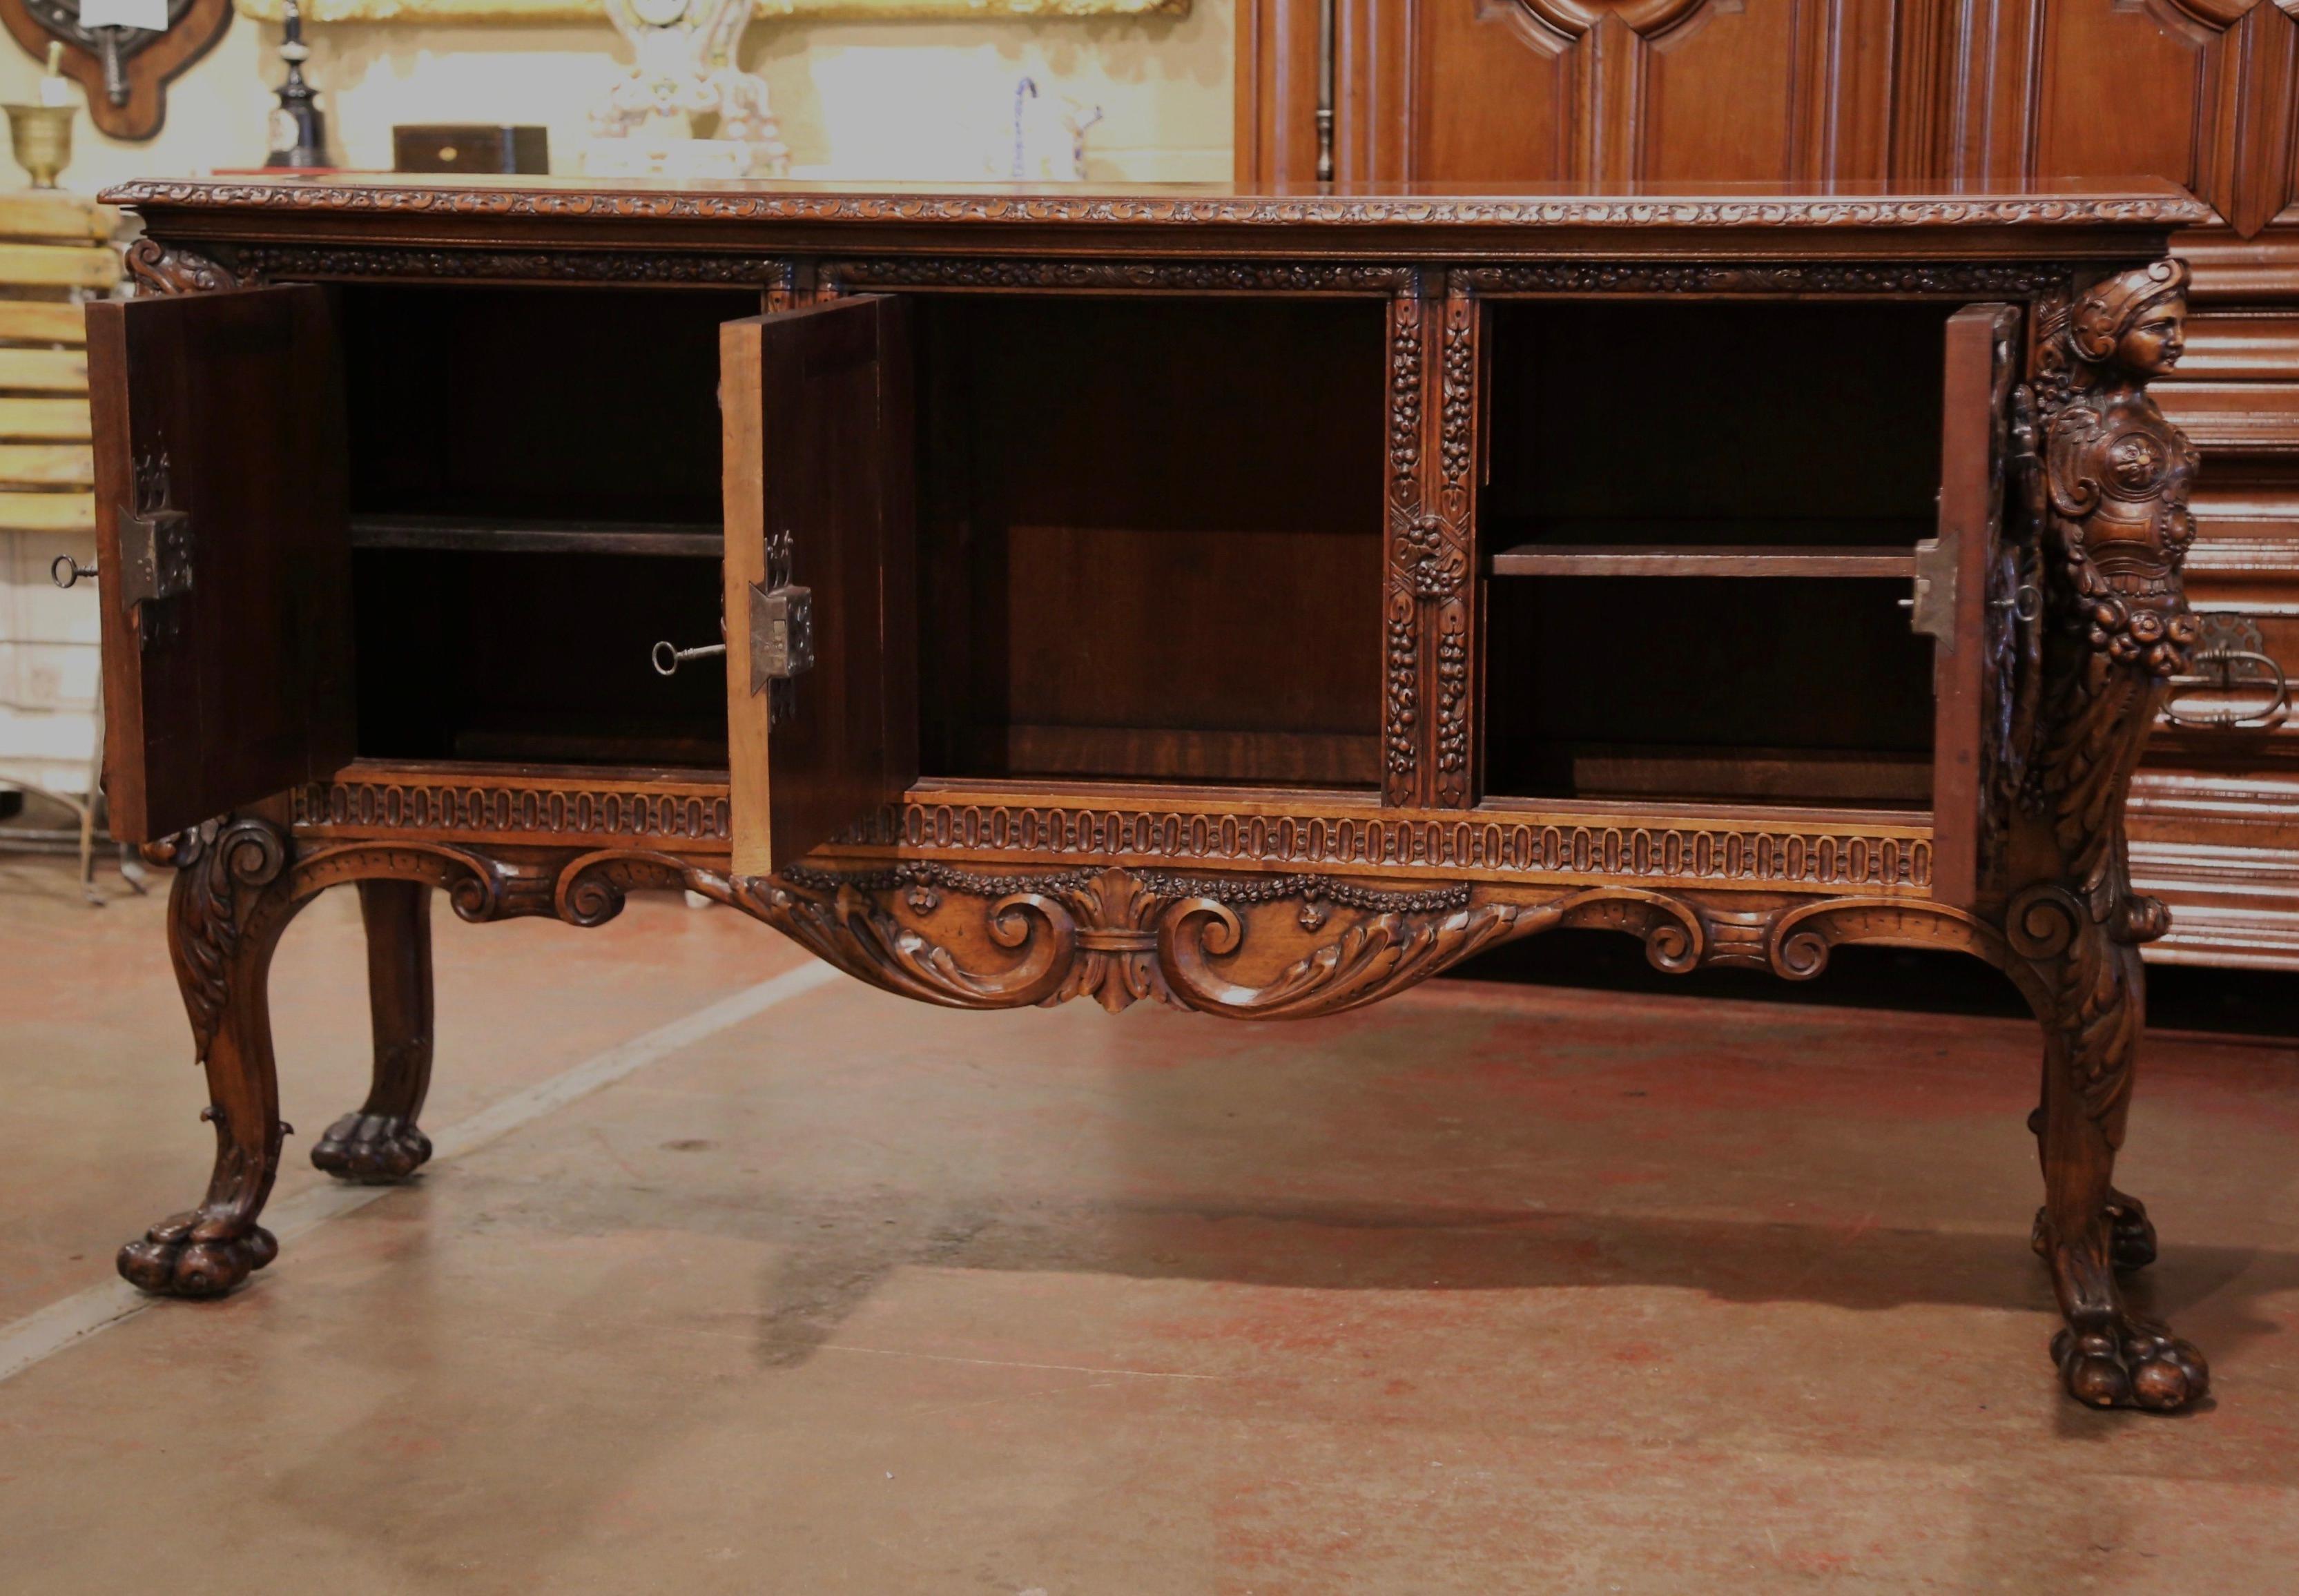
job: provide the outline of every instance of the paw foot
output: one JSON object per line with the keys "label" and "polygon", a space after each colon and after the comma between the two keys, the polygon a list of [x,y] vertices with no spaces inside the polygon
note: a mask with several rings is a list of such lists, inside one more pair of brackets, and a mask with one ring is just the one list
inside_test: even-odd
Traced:
{"label": "paw foot", "polygon": [[251,1272],[270,1263],[278,1254],[277,1240],[260,1226],[250,1226],[237,1236],[209,1234],[218,1228],[196,1212],[176,1215],[152,1228],[144,1238],[123,1245],[116,1260],[120,1276],[141,1289],[157,1294],[193,1298],[220,1297],[245,1280]]}
{"label": "paw foot", "polygon": [[[2117,1272],[2134,1272],[2153,1263],[2157,1258],[2157,1233],[2141,1202],[2120,1192],[2112,1193],[2107,1207],[2110,1224],[2110,1262]],[[2038,1210],[2030,1243],[2038,1256],[2049,1257],[2051,1245],[2046,1209]]]}
{"label": "paw foot", "polygon": [[403,1180],[431,1158],[431,1143],[412,1121],[395,1116],[353,1112],[341,1117],[330,1126],[312,1149],[311,1161],[317,1168],[338,1178],[361,1184],[389,1184]]}
{"label": "paw foot", "polygon": [[2105,1329],[2081,1333],[2064,1327],[2054,1339],[2052,1351],[2071,1396],[2090,1407],[2133,1407],[2162,1412],[2180,1409],[2207,1394],[2209,1387],[2209,1367],[2198,1350],[2160,1326],[2127,1316]]}

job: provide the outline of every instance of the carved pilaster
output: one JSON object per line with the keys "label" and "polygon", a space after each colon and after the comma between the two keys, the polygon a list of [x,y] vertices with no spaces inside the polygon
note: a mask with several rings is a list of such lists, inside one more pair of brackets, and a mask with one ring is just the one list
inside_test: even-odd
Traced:
{"label": "carved pilaster", "polygon": [[1432,532],[1422,516],[1420,481],[1423,404],[1424,305],[1416,284],[1390,301],[1390,360],[1388,401],[1388,483],[1384,600],[1383,790],[1388,805],[1410,807],[1421,802],[1422,616],[1419,596],[1421,563],[1432,546]]}
{"label": "carved pilaster", "polygon": [[1478,372],[1479,306],[1465,293],[1455,292],[1445,299],[1439,435],[1433,498],[1442,541],[1443,591],[1435,597],[1436,674],[1435,781],[1432,803],[1439,808],[1465,808],[1471,801],[1471,710],[1473,686],[1476,552],[1473,460]]}
{"label": "carved pilaster", "polygon": [[1473,683],[1473,448],[1476,370],[1476,305],[1465,296],[1424,297],[1417,283],[1390,301],[1390,437],[1385,610],[1384,795],[1390,806],[1466,807],[1470,790],[1470,708]]}

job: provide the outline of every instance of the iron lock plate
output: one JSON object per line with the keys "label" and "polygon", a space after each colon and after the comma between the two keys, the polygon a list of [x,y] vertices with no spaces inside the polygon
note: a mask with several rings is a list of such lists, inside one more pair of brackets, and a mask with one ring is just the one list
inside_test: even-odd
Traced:
{"label": "iron lock plate", "polygon": [[810,588],[786,583],[770,589],[754,583],[750,587],[751,653],[751,690],[754,695],[767,692],[773,682],[789,681],[812,668],[815,659]]}
{"label": "iron lock plate", "polygon": [[131,606],[177,597],[192,590],[194,575],[194,546],[191,518],[186,511],[164,508],[139,513],[122,508],[119,517],[121,564],[119,589],[123,601]]}
{"label": "iron lock plate", "polygon": [[1913,632],[1933,637],[1943,653],[1953,653],[1957,646],[1956,622],[1957,571],[1954,548],[1936,537],[1921,540],[1915,544],[1915,569],[1910,608],[1910,624]]}

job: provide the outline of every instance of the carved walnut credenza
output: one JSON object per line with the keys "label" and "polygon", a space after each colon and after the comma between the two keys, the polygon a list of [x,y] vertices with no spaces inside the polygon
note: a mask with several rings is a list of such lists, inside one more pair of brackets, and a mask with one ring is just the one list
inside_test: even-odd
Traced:
{"label": "carved walnut credenza", "polygon": [[2145,1211],[2111,1186],[2143,1020],[2140,949],[2167,916],[2129,886],[2121,815],[2143,740],[2198,636],[2180,588],[2195,454],[2145,390],[2179,355],[2187,271],[2163,247],[2202,207],[2153,181],[2032,194],[818,193],[772,186],[638,189],[291,180],[135,184],[137,298],[90,307],[113,825],[177,867],[170,929],[219,1143],[207,1199],[122,1250],[121,1272],[154,1292],[221,1294],[277,1251],[257,1222],[283,1145],[264,987],[278,936],[316,892],[356,882],[369,937],[376,1081],[312,1154],[347,1179],[402,1179],[429,1155],[417,1121],[431,1065],[430,889],[467,918],[610,919],[631,890],[683,888],[759,917],[859,980],[951,1008],[1152,999],[1233,1018],[1324,1015],[1398,992],[1496,944],[1561,926],[1631,933],[1666,971],[1728,963],[1808,980],[1847,942],[1964,950],[2007,973],[2047,1033],[2037,1133],[2047,1180],[2035,1233],[2067,1319],[2054,1357],[2082,1402],[2177,1409],[2204,1393],[2204,1359],[2124,1306],[2115,1275],[2154,1256]]}

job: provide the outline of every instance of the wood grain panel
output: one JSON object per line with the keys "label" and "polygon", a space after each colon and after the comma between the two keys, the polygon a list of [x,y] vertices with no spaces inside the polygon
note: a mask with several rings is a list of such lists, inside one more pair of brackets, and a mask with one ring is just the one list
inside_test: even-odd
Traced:
{"label": "wood grain panel", "polygon": [[1691,10],[1682,21],[1645,41],[1635,178],[1700,180],[1718,178],[1814,180],[1881,177],[1886,170],[1888,148],[1889,86],[1896,19],[1890,0],[1750,0],[1742,7],[1712,2]]}
{"label": "wood grain panel", "polygon": [[[2242,234],[2254,234],[2292,200],[2295,23],[2277,4],[2255,0],[1960,0],[1940,9],[1948,62],[1937,88],[1946,103],[1935,146],[1905,150],[1898,169],[1910,177],[1939,172],[1999,181],[2148,172],[2179,182],[2210,203]],[[1903,77],[1903,96],[1926,88]]]}
{"label": "wood grain panel", "polygon": [[2252,379],[2270,381],[2299,379],[2299,310],[2255,310],[2194,312],[2187,324],[2187,351],[2174,370],[2161,380],[2160,394],[2172,397],[2180,385],[2190,381]]}
{"label": "wood grain panel", "polygon": [[[1336,142],[1343,179],[1390,178],[1473,185],[1542,180],[1609,183],[1681,178],[1755,181],[1882,177],[1889,161],[1892,69],[1903,32],[1893,0],[1651,0],[1583,6],[1567,0],[1408,0],[1400,5],[1341,4]],[[1307,178],[1315,170],[1315,4],[1260,0],[1241,14],[1239,175],[1250,182]]]}
{"label": "wood grain panel", "polygon": [[2164,414],[2187,433],[2196,446],[2209,453],[2256,455],[2299,452],[2299,383],[2166,382],[2160,390],[2160,403]]}

